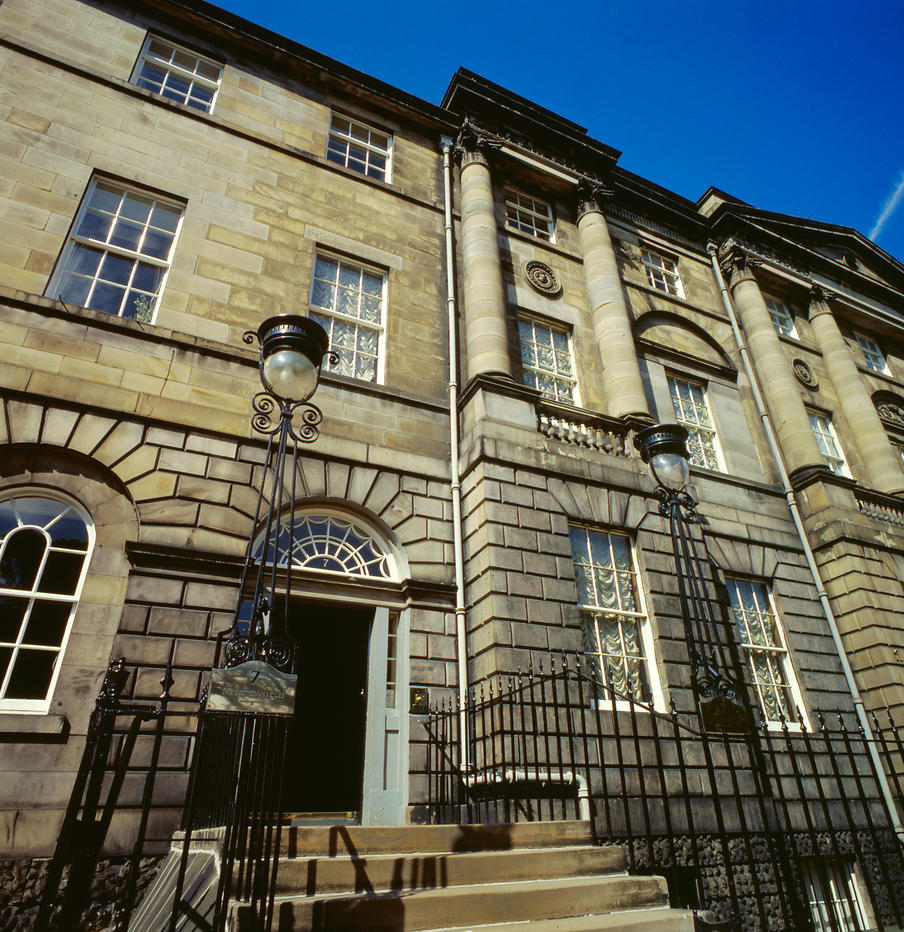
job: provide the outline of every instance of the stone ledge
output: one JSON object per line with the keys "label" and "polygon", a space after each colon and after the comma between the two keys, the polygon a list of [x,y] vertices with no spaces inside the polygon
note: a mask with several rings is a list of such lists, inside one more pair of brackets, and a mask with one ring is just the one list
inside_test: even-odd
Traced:
{"label": "stone ledge", "polygon": [[63,743],[68,740],[70,726],[67,716],[63,714],[0,713],[0,743],[18,742],[23,743],[45,742],[50,743]]}

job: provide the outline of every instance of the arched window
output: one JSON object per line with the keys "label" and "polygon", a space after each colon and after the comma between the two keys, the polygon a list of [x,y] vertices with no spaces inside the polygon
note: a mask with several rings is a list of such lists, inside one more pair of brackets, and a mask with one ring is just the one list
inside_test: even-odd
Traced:
{"label": "arched window", "polygon": [[59,662],[68,639],[94,541],[94,530],[89,518],[75,505],[24,491],[0,498],[0,709],[10,711],[46,711],[59,671]]}
{"label": "arched window", "polygon": [[[301,568],[345,575],[372,577],[387,579],[394,578],[394,565],[384,546],[359,525],[330,514],[306,513],[296,517],[293,528],[284,530],[277,548],[277,566],[287,566],[291,558],[292,569]],[[259,561],[264,542],[259,540],[254,555]],[[267,555],[267,563],[273,561],[273,547]]]}

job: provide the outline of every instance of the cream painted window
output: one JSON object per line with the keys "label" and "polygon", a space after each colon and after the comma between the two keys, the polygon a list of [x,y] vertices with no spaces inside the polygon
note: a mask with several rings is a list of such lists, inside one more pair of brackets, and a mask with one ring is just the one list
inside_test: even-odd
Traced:
{"label": "cream painted window", "polygon": [[669,376],[668,385],[675,415],[677,422],[688,430],[688,451],[691,464],[718,471],[722,469],[717,436],[706,397],[704,384]]}
{"label": "cream painted window", "polygon": [[310,317],[324,327],[330,339],[330,348],[339,355],[338,363],[329,365],[329,370],[348,377],[371,382],[382,381],[382,368],[381,352],[384,330],[386,279],[382,272],[335,256],[316,254],[310,301],[311,307]]}
{"label": "cream painted window", "polygon": [[650,249],[641,249],[641,255],[649,283],[653,288],[678,297],[684,297],[683,287],[680,279],[677,262],[675,259]]}
{"label": "cream painted window", "polygon": [[148,36],[145,42],[131,79],[132,83],[163,97],[208,113],[212,111],[222,75],[222,65],[187,49],[156,37]]}
{"label": "cream painted window", "polygon": [[856,878],[855,865],[852,859],[820,858],[802,860],[801,865],[814,932],[865,932],[873,927],[866,918],[863,899]]}
{"label": "cream painted window", "polygon": [[812,429],[820,451],[825,458],[828,466],[834,473],[844,476],[850,476],[849,469],[842,451],[830,416],[808,410],[808,415]]}
{"label": "cream painted window", "polygon": [[577,404],[577,386],[571,350],[570,334],[567,330],[545,324],[528,318],[518,320],[523,376],[524,383],[541,391],[548,398],[570,404]]}
{"label": "cream painted window", "polygon": [[67,303],[145,322],[153,319],[170,265],[183,215],[183,204],[100,178],[91,181],[56,269],[46,290],[46,296]]}
{"label": "cream painted window", "polygon": [[855,331],[854,336],[862,352],[867,368],[873,371],[885,374],[889,372],[886,358],[877,343],[870,337],[866,335]]}
{"label": "cream painted window", "polygon": [[793,316],[790,310],[783,302],[769,296],[764,295],[764,300],[770,314],[774,327],[779,334],[790,337],[796,338],[797,334]]}
{"label": "cream painted window", "polygon": [[94,531],[89,517],[73,504],[25,491],[0,499],[0,711],[46,712],[60,671],[60,661],[67,644],[94,542]]}
{"label": "cream painted window", "polygon": [[585,653],[593,665],[594,673],[601,686],[598,697],[602,700],[632,700],[646,702],[658,701],[659,690],[655,667],[652,661],[652,640],[630,539],[625,535],[580,527],[571,527],[570,538],[577,590],[578,604],[581,611]]}
{"label": "cream painted window", "polygon": [[743,579],[727,578],[726,583],[730,608],[753,687],[756,691],[759,704],[767,723],[777,723],[783,720],[791,724],[797,722],[799,710],[803,715],[803,702],[790,659],[783,631],[766,586],[762,583]]}
{"label": "cream painted window", "polygon": [[508,227],[537,238],[552,242],[553,238],[554,224],[552,210],[549,204],[511,188],[506,188],[505,192],[506,212],[506,222]]}
{"label": "cream painted window", "polygon": [[326,154],[327,159],[373,178],[389,182],[390,172],[392,137],[386,133],[341,115],[332,114]]}

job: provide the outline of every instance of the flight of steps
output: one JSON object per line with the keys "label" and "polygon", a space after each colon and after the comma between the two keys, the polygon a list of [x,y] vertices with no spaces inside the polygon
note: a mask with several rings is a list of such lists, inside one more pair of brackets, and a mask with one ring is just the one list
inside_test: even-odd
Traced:
{"label": "flight of steps", "polygon": [[[588,822],[551,822],[488,826],[315,826],[284,829],[277,884],[274,932],[297,930],[366,930],[374,932],[478,930],[483,928],[508,932],[590,932],[594,930],[623,930],[633,932],[693,932],[692,914],[668,908],[665,882],[660,878],[627,875],[622,848],[593,846]],[[248,906],[235,906],[236,932],[252,932],[255,920]]]}

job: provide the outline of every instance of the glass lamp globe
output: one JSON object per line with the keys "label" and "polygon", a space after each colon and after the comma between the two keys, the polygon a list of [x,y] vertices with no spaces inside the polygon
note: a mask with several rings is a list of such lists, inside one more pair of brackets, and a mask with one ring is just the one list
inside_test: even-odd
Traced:
{"label": "glass lamp globe", "polygon": [[300,401],[310,398],[317,386],[319,374],[318,369],[305,354],[291,349],[279,349],[265,358],[262,367],[262,377],[267,387],[279,397]]}
{"label": "glass lamp globe", "polygon": [[689,470],[686,458],[678,453],[674,452],[658,452],[650,458],[650,466],[654,477],[659,484],[675,492],[681,491],[685,486],[689,477]]}
{"label": "glass lamp globe", "polygon": [[261,346],[261,374],[265,387],[278,397],[295,402],[305,401],[313,395],[318,384],[322,359],[328,348],[329,342],[328,336],[321,326],[311,319],[297,315],[282,314],[269,318],[259,326],[258,335]]}

